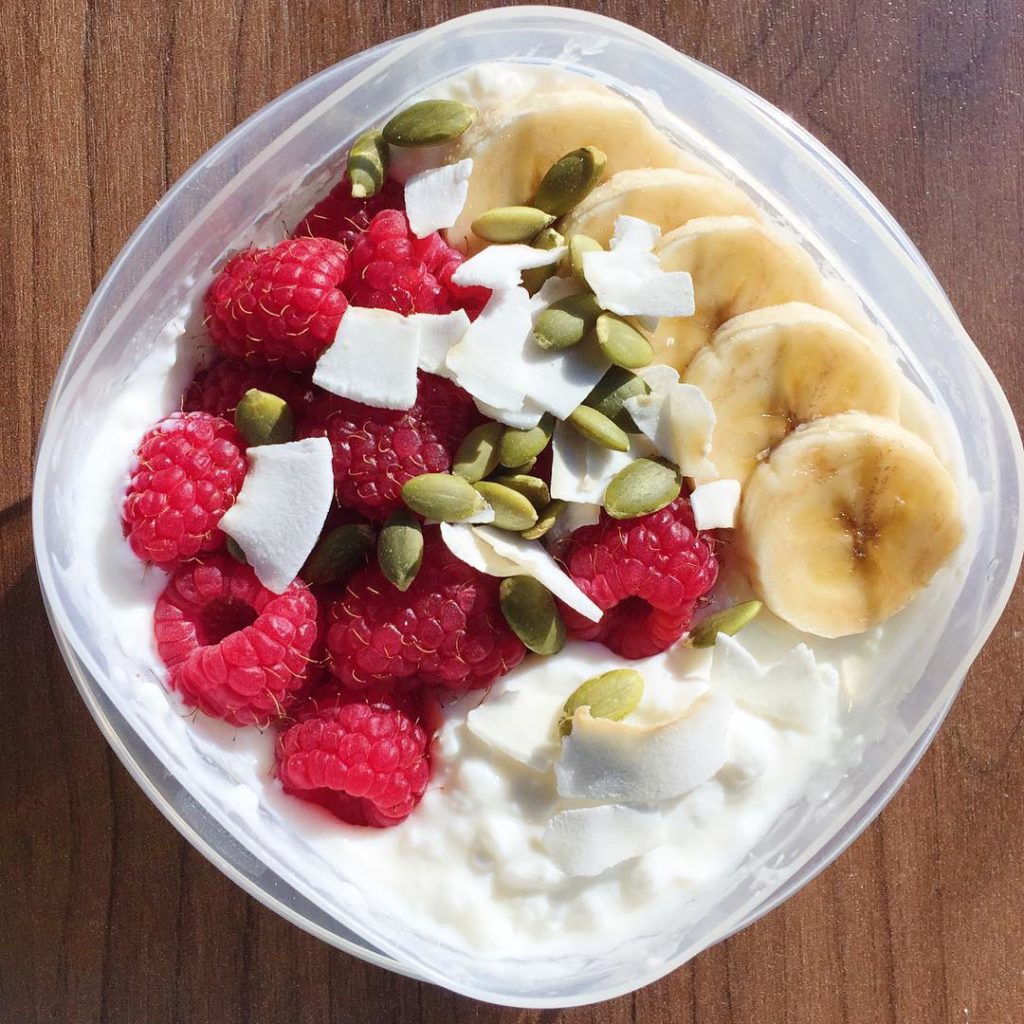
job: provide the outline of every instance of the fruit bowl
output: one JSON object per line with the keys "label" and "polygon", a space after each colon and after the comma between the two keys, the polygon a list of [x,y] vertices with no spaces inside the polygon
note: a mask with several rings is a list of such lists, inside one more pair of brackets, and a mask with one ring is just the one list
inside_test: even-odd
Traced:
{"label": "fruit bowl", "polygon": [[[57,641],[84,700],[115,751],[163,814],[213,863],[266,905],[326,941],[371,962],[487,1001],[516,1006],[567,1006],[609,998],[647,984],[775,906],[833,860],[879,812],[924,752],[1012,591],[1024,543],[1020,521],[1024,451],[1005,397],[918,251],[869,191],[829,152],[778,110],[732,81],[626,25],[583,12],[533,6],[477,13],[361,53],[297,86],[253,116],[196,163],[160,202],[114,261],[84,315],[55,380],[39,441],[33,512],[38,570]],[[96,548],[75,509],[97,416],[159,340],[164,329],[226,251],[254,241],[282,206],[325,189],[354,135],[424,86],[476,63],[493,60],[563,64],[639,98],[679,145],[704,159],[754,198],[767,217],[788,221],[818,263],[848,281],[866,299],[869,315],[896,344],[904,372],[949,416],[957,435],[952,446],[970,469],[976,523],[955,593],[925,608],[919,623],[924,642],[896,653],[882,696],[851,713],[834,769],[780,819],[715,898],[688,908],[677,926],[596,956],[573,950],[549,961],[480,958],[413,933],[373,912],[354,887],[324,890],[312,872],[283,855],[276,839],[282,825],[267,808],[251,806],[232,763],[210,757],[213,729],[201,729],[185,744],[168,741],[176,722],[137,686],[147,670],[111,640],[90,599],[90,582],[98,573]]]}

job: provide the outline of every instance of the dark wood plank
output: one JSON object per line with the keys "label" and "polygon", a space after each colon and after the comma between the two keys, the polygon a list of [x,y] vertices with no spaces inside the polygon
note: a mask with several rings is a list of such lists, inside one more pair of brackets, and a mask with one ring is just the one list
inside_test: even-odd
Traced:
{"label": "dark wood plank", "polygon": [[[6,765],[0,777],[0,1019],[13,1022],[404,1021],[744,1024],[766,1021],[1017,1021],[1024,998],[1018,951],[1024,946],[1024,705],[1024,599],[1018,592],[932,749],[880,819],[832,868],[775,913],[636,996],[574,1011],[538,1013],[490,1008],[381,971],[329,949],[260,907],[190,849],[150,805],[108,750],[78,699],[51,640],[32,567],[29,510],[32,452],[49,383],[88,295],[137,223],[176,176],[236,123],[305,76],[382,39],[488,5],[442,0],[337,3],[333,0],[44,0],[31,6],[5,0],[0,41],[0,387],[7,413],[0,439],[0,740]],[[709,0],[702,4],[609,0],[583,6],[625,19],[739,79],[789,112],[832,147],[874,189],[920,245],[1019,412],[1024,408],[1024,367],[1016,341],[1024,314],[1024,199],[1017,165],[1024,146],[1024,12],[1016,0],[888,3],[884,0]]]}

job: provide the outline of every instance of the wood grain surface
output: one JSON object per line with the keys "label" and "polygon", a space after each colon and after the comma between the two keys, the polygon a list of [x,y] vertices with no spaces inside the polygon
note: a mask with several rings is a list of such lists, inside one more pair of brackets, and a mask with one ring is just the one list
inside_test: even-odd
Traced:
{"label": "wood grain surface", "polygon": [[[1019,589],[932,748],[884,814],[832,868],[770,916],[635,996],[576,1011],[498,1010],[385,972],[330,949],[262,908],[193,851],[153,807],[111,753],[78,697],[51,639],[31,560],[30,495],[33,448],[46,396],[66,343],[92,291],[134,227],[189,164],[249,113],[305,77],[371,44],[487,5],[449,0],[0,0],[0,399],[0,758],[0,1020],[3,1024],[311,1022],[598,1022],[602,1024],[833,1024],[1013,1024],[1024,1018],[1024,744],[1022,689],[1024,598]],[[635,24],[743,82],[791,114],[841,156],[895,214],[927,257],[1020,415],[1024,402],[1020,333],[1024,317],[1024,178],[1024,11],[1019,0],[613,0],[584,6]]]}

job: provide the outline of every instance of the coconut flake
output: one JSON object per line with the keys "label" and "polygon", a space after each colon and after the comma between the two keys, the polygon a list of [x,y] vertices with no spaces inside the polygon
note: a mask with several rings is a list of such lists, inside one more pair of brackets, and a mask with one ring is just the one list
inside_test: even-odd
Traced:
{"label": "coconut flake", "polygon": [[628,722],[591,717],[588,707],[578,708],[573,718],[572,731],[565,739],[555,769],[558,792],[560,796],[606,802],[630,802],[649,803],[679,797],[714,776],[726,761],[726,736],[733,709],[732,700],[722,692],[715,691],[699,698],[679,716],[653,725],[633,725]]}
{"label": "coconut flake", "polygon": [[523,270],[553,265],[561,259],[567,249],[563,246],[544,251],[524,244],[490,245],[460,265],[452,275],[452,282],[460,286],[473,286],[499,290],[506,290],[520,286]]}
{"label": "coconut flake", "polygon": [[425,170],[408,178],[405,184],[405,205],[410,228],[417,237],[422,238],[433,232],[453,226],[462,212],[468,195],[469,181],[473,167],[473,159],[465,159],[456,163]]}
{"label": "coconut flake", "polygon": [[811,649],[805,644],[796,645],[781,661],[769,666],[763,665],[735,638],[719,632],[715,645],[711,684],[730,694],[737,703],[755,714],[806,732],[814,732],[826,727],[834,716],[838,705],[839,675],[834,666],[818,663]]}
{"label": "coconut flake", "polygon": [[658,811],[617,804],[597,807],[574,808],[560,812],[551,818],[542,837],[543,845],[553,860],[566,875],[573,877],[590,877],[598,875],[620,863],[643,854],[669,841],[663,817]]}
{"label": "coconut flake", "polygon": [[585,253],[583,257],[584,277],[594,292],[602,308],[621,315],[646,317],[689,316],[694,313],[694,296],[691,275],[685,271],[664,272],[652,250],[660,235],[660,227],[623,214],[616,219],[610,250]]}
{"label": "coconut flake", "polygon": [[466,722],[468,730],[480,740],[522,764],[538,772],[547,771],[559,753],[560,741],[557,723],[565,701],[571,692],[571,688],[529,686],[519,690],[509,690],[489,697],[467,715]]}
{"label": "coconut flake", "polygon": [[416,321],[389,310],[349,306],[342,318],[333,343],[321,356],[314,370],[313,383],[331,393],[374,407],[397,410],[410,409],[416,400],[420,329]]}
{"label": "coconut flake", "polygon": [[630,449],[626,452],[614,451],[595,444],[585,438],[570,425],[560,422],[555,427],[552,439],[551,497],[566,501],[603,506],[605,490],[615,475],[634,460],[651,454],[651,445],[642,437],[630,436]]}
{"label": "coconut flake", "polygon": [[249,467],[242,487],[234,503],[220,520],[220,528],[238,543],[261,583],[275,593],[281,593],[293,582],[315,545],[327,516],[334,494],[331,445],[325,437],[315,437],[287,443],[250,447],[247,452]]}
{"label": "coconut flake", "polygon": [[418,363],[419,369],[432,374],[450,378],[451,374],[447,366],[446,361],[449,350],[460,341],[470,326],[470,321],[464,309],[444,314],[417,313],[406,318],[415,324],[419,332],[419,354]]}
{"label": "coconut flake", "polygon": [[689,498],[694,516],[695,524],[698,530],[734,527],[741,494],[741,486],[739,481],[731,479],[721,479],[695,487]]}
{"label": "coconut flake", "polygon": [[667,374],[659,374],[646,381],[652,389],[652,394],[635,396],[626,399],[624,405],[640,431],[651,443],[658,453],[676,463],[682,474],[703,481],[717,479],[717,470],[708,458],[715,421],[714,409],[700,388],[693,385],[676,382],[670,383]]}
{"label": "coconut flake", "polygon": [[531,429],[538,425],[544,414],[544,410],[530,399],[526,398],[523,403],[522,408],[514,411],[490,405],[478,399],[474,399],[477,408],[483,415],[504,425],[517,429]]}
{"label": "coconut flake", "polygon": [[453,554],[481,572],[501,578],[520,575],[532,576],[561,601],[592,621],[600,621],[603,611],[583,593],[540,543],[488,526],[473,527],[462,524],[441,524],[442,538]]}
{"label": "coconut flake", "polygon": [[554,303],[573,295],[580,294],[584,289],[581,283],[575,278],[566,278],[553,276],[543,283],[541,287],[534,295],[531,300],[531,310],[535,320],[545,310]]}

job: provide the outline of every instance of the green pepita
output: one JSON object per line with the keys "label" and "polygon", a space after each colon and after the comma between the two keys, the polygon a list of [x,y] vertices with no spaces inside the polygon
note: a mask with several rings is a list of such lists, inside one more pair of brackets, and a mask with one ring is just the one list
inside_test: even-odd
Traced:
{"label": "green pepita", "polygon": [[525,206],[509,206],[488,210],[473,221],[471,227],[474,234],[487,241],[494,243],[529,243],[542,231],[550,226],[556,220],[553,216],[533,207]]}
{"label": "green pepita", "polygon": [[762,608],[762,602],[754,600],[735,605],[708,616],[690,631],[687,644],[696,648],[714,647],[719,633],[734,636],[757,616]]}
{"label": "green pepita", "polygon": [[548,504],[550,500],[549,485],[541,478],[526,474],[514,473],[502,473],[492,477],[493,481],[518,492],[528,499],[538,512]]}
{"label": "green pepita", "polygon": [[422,563],[424,544],[422,530],[416,517],[407,510],[398,508],[388,519],[380,532],[377,549],[378,563],[383,574],[399,591],[405,592],[415,579]]}
{"label": "green pepita", "polygon": [[677,468],[661,460],[644,458],[635,460],[619,472],[608,485],[604,498],[606,512],[612,517],[618,519],[628,519],[655,512],[668,505],[678,497],[681,491],[681,478]]}
{"label": "green pepita", "polygon": [[234,420],[236,427],[251,447],[289,442],[294,438],[294,416],[288,404],[278,396],[254,389],[249,389],[242,398],[235,409]]}
{"label": "green pepita", "polygon": [[[558,263],[545,266],[525,269],[522,273],[522,281],[523,285],[532,297],[558,270]],[[552,226],[540,232],[533,241],[532,246],[543,251],[549,251],[564,245],[564,236]]]}
{"label": "green pepita", "polygon": [[587,293],[573,295],[554,303],[541,313],[534,326],[533,336],[536,343],[545,350],[561,350],[579,343],[594,327],[602,311],[594,295]]}
{"label": "green pepita", "polygon": [[374,539],[373,529],[363,524],[346,524],[336,528],[321,537],[307,561],[300,575],[307,584],[341,583],[345,581],[366,564]]}
{"label": "green pepita", "polygon": [[621,721],[637,708],[644,693],[644,679],[638,671],[631,669],[616,669],[589,679],[574,691],[566,701],[559,723],[560,732],[564,737],[571,732],[573,716],[578,708],[588,707],[592,717]]}
{"label": "green pepita", "polygon": [[570,269],[573,276],[582,283],[586,283],[583,266],[583,258],[585,253],[603,251],[603,246],[592,237],[582,234],[575,234],[570,237],[566,257]]}
{"label": "green pepita", "polygon": [[347,170],[351,185],[351,196],[360,199],[372,197],[378,193],[386,180],[390,154],[389,148],[380,130],[370,130],[357,137],[350,150],[347,163]]}
{"label": "green pepita", "polygon": [[494,511],[493,525],[498,528],[518,532],[533,526],[537,520],[537,512],[530,500],[522,494],[511,488],[492,481],[482,481],[472,486]]}
{"label": "green pepita", "polygon": [[438,473],[420,475],[409,480],[402,486],[401,497],[406,506],[422,517],[441,522],[460,522],[485,510],[486,502],[470,483],[458,476]]}
{"label": "green pepita", "polygon": [[489,422],[476,427],[468,433],[459,447],[452,465],[452,473],[473,484],[491,474],[498,464],[499,458],[498,447],[505,429],[499,423]]}
{"label": "green pepita", "polygon": [[438,145],[450,142],[462,135],[473,123],[478,113],[477,109],[457,101],[436,99],[416,103],[401,111],[391,118],[384,127],[382,134],[387,143],[404,148],[415,148]]}
{"label": "green pepita", "polygon": [[567,422],[582,435],[599,446],[612,450],[624,452],[629,450],[630,445],[629,436],[610,419],[597,410],[587,405],[581,405],[568,417]]}
{"label": "green pepita", "polygon": [[598,343],[606,358],[615,365],[628,369],[637,369],[649,365],[654,357],[654,350],[649,340],[638,330],[623,319],[613,314],[604,313],[597,319],[595,330]]}
{"label": "green pepita", "polygon": [[623,368],[612,365],[584,401],[586,405],[593,407],[613,421],[619,428],[629,433],[639,433],[638,429],[625,405],[627,398],[644,395],[650,393],[650,388],[642,378]]}
{"label": "green pepita", "polygon": [[565,627],[553,596],[538,580],[528,576],[514,576],[502,580],[499,590],[500,606],[506,621],[512,630],[529,650],[542,655],[553,655],[561,650],[565,642]]}
{"label": "green pepita", "polygon": [[567,506],[566,501],[559,499],[552,499],[538,514],[538,519],[535,525],[525,530],[521,531],[521,535],[524,539],[533,540],[541,538],[551,530]]}
{"label": "green pepita", "polygon": [[535,206],[558,217],[562,217],[587,196],[601,179],[607,164],[606,154],[594,147],[588,146],[573,151],[560,158],[546,173],[539,186],[534,201]]}
{"label": "green pepita", "polygon": [[520,469],[532,459],[536,459],[547,446],[551,439],[555,424],[554,417],[545,413],[538,425],[528,429],[506,428],[499,446],[499,460],[504,467]]}

